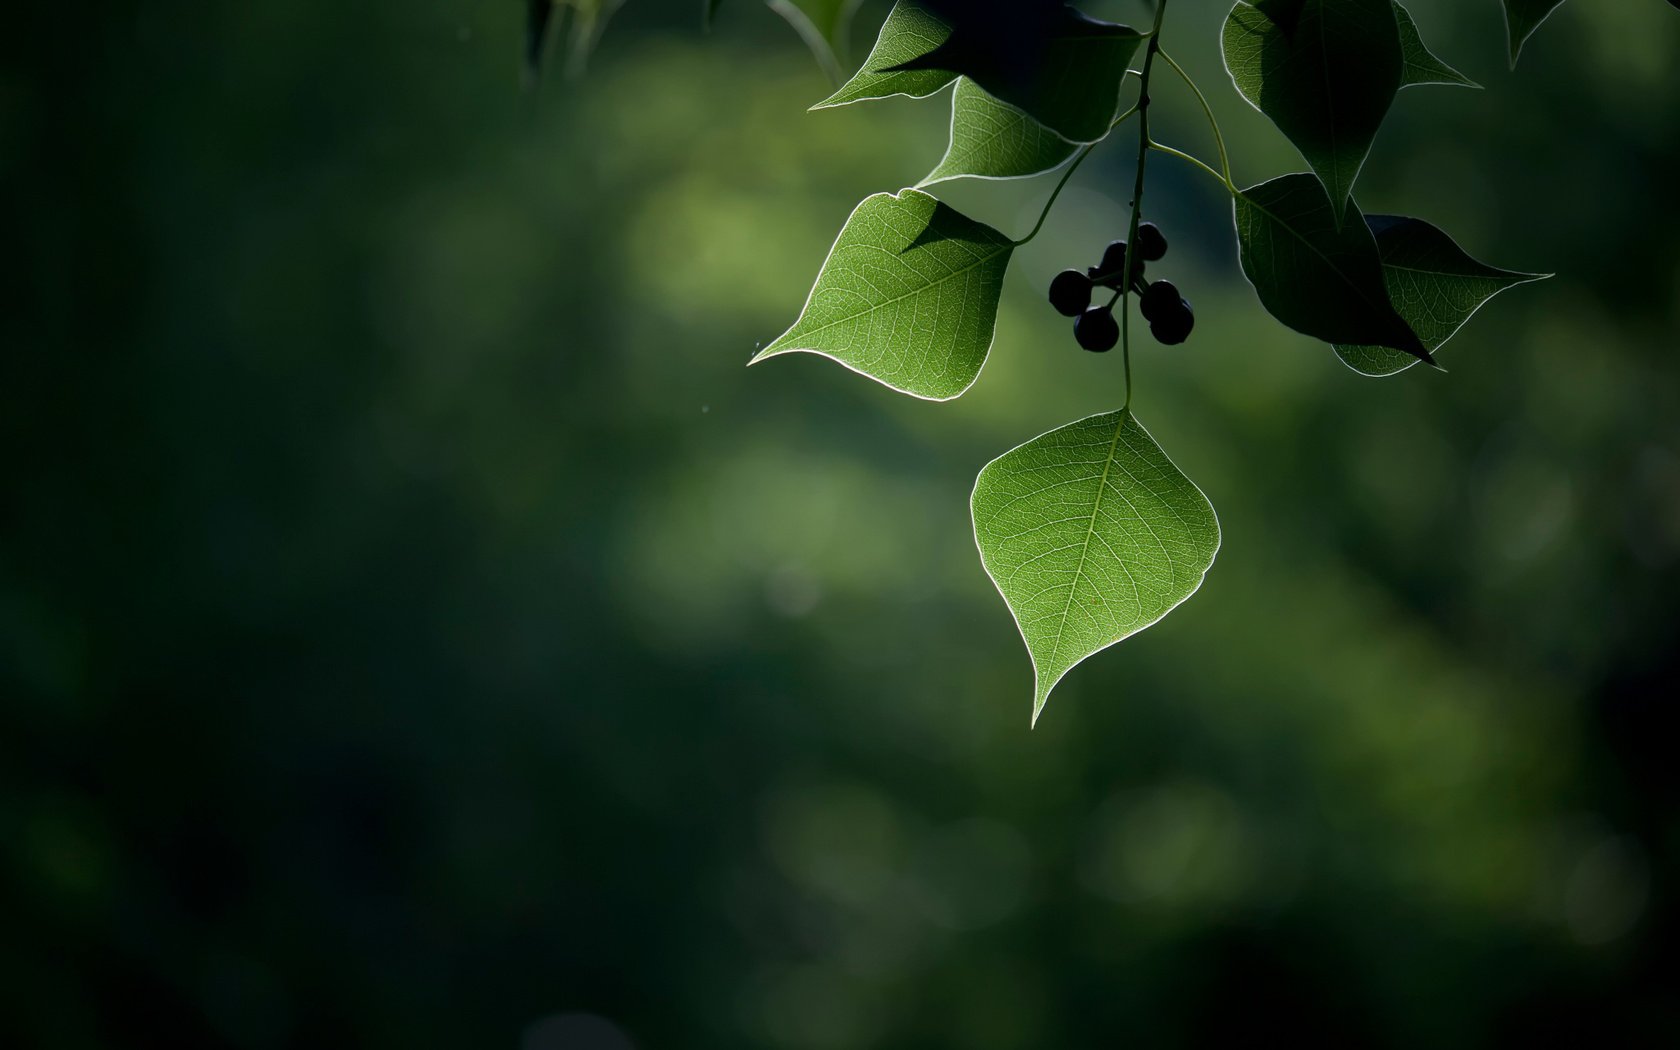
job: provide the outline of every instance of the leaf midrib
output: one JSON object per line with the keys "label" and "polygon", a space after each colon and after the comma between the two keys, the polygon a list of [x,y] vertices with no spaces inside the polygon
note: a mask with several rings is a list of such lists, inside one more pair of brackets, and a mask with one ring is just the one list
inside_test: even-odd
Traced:
{"label": "leaf midrib", "polygon": [[1107,486],[1109,474],[1115,461],[1115,454],[1120,436],[1129,417],[1126,412],[1122,412],[1116,424],[1104,462],[1104,466],[1083,539],[1079,561],[1073,573],[1068,592],[1068,597],[1058,621],[1057,633],[1050,652],[1050,663],[1055,663],[1060,651],[1060,644],[1065,632],[1066,625],[1088,553],[1090,540],[1095,533],[1095,524]]}

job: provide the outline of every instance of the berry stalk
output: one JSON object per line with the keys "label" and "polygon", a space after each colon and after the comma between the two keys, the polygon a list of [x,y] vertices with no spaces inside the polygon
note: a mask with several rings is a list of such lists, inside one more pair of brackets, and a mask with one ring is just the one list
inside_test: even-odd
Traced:
{"label": "berry stalk", "polygon": [[[1137,252],[1137,237],[1139,228],[1150,139],[1149,118],[1151,75],[1155,58],[1160,51],[1161,32],[1168,0],[1159,0],[1140,75],[1140,94],[1137,106],[1139,118],[1139,140],[1131,218],[1124,273],[1134,273],[1133,257]],[[1120,338],[1124,379],[1126,391],[1123,410],[1129,410],[1133,395],[1129,338],[1129,312],[1126,308],[1126,297],[1130,289],[1123,285],[1120,294]]]}

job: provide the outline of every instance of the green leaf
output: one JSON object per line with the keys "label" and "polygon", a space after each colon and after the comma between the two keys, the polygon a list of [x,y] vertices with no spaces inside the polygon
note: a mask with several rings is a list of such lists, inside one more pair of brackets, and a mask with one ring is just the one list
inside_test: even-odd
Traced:
{"label": "green leaf", "polygon": [[766,0],[769,7],[784,18],[806,43],[832,83],[838,83],[842,78],[841,62],[847,57],[850,23],[861,0]]}
{"label": "green leaf", "polygon": [[992,461],[980,471],[971,500],[976,540],[984,566],[1016,619],[1035,668],[1034,722],[1056,682],[1083,659],[1157,622],[1198,589],[1220,546],[1220,527],[1209,500],[1169,459],[1129,410],[1095,415],[1041,435]]}
{"label": "green leaf", "polygon": [[790,351],[824,355],[893,389],[931,400],[947,400],[963,393],[977,378],[992,344],[1001,285],[1015,244],[996,230],[971,219],[922,192],[907,188],[898,194],[876,194],[861,202],[844,225],[795,324],[755,356],[752,363]]}
{"label": "green leaf", "polygon": [[1407,10],[1396,0],[1394,6],[1404,57],[1404,65],[1401,87],[1435,84],[1481,88],[1479,84],[1468,78],[1434,55],[1423,42],[1415,22]]}
{"label": "green leaf", "polygon": [[1510,67],[1514,69],[1523,47],[1530,36],[1564,0],[1504,0],[1504,10],[1508,34]]}
{"label": "green leaf", "polygon": [[[1365,219],[1375,237],[1382,260],[1385,282],[1393,305],[1431,352],[1440,348],[1484,303],[1505,289],[1548,276],[1501,270],[1471,259],[1444,231],[1420,219],[1373,214]],[[1384,376],[1396,373],[1416,363],[1416,358],[1385,347],[1337,344],[1334,351],[1352,369],[1368,376]]]}
{"label": "green leaf", "polygon": [[1317,179],[1305,173],[1294,173],[1240,191],[1233,203],[1241,266],[1268,312],[1287,327],[1327,342],[1391,347],[1429,360],[1425,347],[1389,301],[1376,240],[1351,200],[1336,214]]}
{"label": "green leaf", "polygon": [[1224,60],[1238,90],[1288,137],[1322,181],[1338,210],[1349,198],[1377,131],[1401,85],[1404,62],[1400,34],[1392,0],[1260,0],[1236,3],[1223,25]]}
{"label": "green leaf", "polygon": [[[859,72],[833,95],[811,108],[824,108],[895,95],[926,97],[962,75],[968,76],[994,97],[1018,108],[1063,137],[1078,142],[1097,141],[1107,133],[1118,108],[1120,83],[1142,37],[1131,27],[1091,19],[1061,5],[1039,10],[1023,4],[1018,14],[959,18],[943,9],[937,14],[908,0],[899,0],[887,17],[875,46]],[[968,10],[957,3],[950,12]]]}
{"label": "green leaf", "polygon": [[925,185],[959,177],[1002,179],[1029,177],[1058,167],[1075,154],[1079,146],[1061,137],[1016,108],[994,98],[966,77],[959,79],[953,92],[950,143],[942,160],[921,183]]}
{"label": "green leaf", "polygon": [[893,68],[931,52],[950,36],[950,26],[914,3],[899,0],[888,14],[873,48],[858,72],[829,97],[811,107],[816,110],[898,95],[920,98],[933,94],[954,80],[958,74],[947,70],[921,69],[897,70]]}
{"label": "green leaf", "polygon": [[709,33],[715,21],[716,13],[721,4],[721,0],[702,0],[703,8],[703,27]]}
{"label": "green leaf", "polygon": [[1061,4],[1019,4],[1006,14],[991,9],[1012,5],[995,0],[990,4],[953,2],[940,14],[946,24],[954,26],[949,36],[932,51],[901,63],[899,69],[947,70],[969,77],[996,98],[1015,106],[1064,137],[1077,142],[1095,142],[1107,134],[1118,109],[1120,84],[1143,36],[1129,26],[1093,19]]}

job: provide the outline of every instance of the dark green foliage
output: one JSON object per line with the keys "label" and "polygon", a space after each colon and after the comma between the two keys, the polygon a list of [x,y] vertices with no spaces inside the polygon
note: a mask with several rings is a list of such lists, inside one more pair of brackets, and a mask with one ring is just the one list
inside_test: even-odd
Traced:
{"label": "dark green foliage", "polygon": [[[1365,222],[1352,192],[1380,127],[1401,87],[1425,84],[1475,85],[1430,51],[1416,22],[1398,0],[1238,0],[1223,23],[1222,54],[1236,88],[1286,135],[1313,169],[1240,190],[1232,183],[1224,136],[1201,91],[1161,46],[1167,2],[1155,4],[1148,34],[1091,19],[1069,6],[1052,2],[901,0],[892,9],[863,68],[818,108],[901,94],[922,97],[955,82],[949,148],[924,185],[959,177],[1020,178],[1066,167],[1032,229],[1018,242],[989,230],[980,247],[939,254],[908,278],[891,259],[943,239],[921,216],[887,224],[860,238],[849,222],[798,324],[754,359],[797,348],[822,353],[897,389],[931,399],[955,398],[975,381],[989,351],[990,323],[1010,249],[1037,237],[1061,190],[1096,144],[1119,122],[1134,115],[1140,123],[1129,238],[1112,240],[1095,266],[1059,273],[1048,291],[1052,307],[1075,320],[1076,342],[1095,353],[1123,347],[1126,410],[1132,402],[1129,330],[1113,313],[1134,292],[1154,340],[1169,346],[1185,343],[1196,326],[1195,311],[1171,281],[1147,281],[1146,267],[1165,258],[1168,242],[1156,223],[1140,222],[1150,153],[1171,152],[1216,178],[1231,196],[1240,265],[1266,311],[1292,330],[1332,345],[1347,364],[1369,374],[1389,374],[1418,359],[1434,365],[1432,353],[1489,295],[1528,276],[1483,269],[1460,253],[1428,249],[1435,271],[1414,269],[1416,243],[1442,233],[1409,220]],[[1151,77],[1167,64],[1188,83],[1212,126],[1220,167],[1160,143],[1150,121]],[[1019,621],[1034,661],[1060,664],[1071,610],[1063,610],[1047,637],[1048,616]],[[1094,617],[1071,643],[1088,656],[1148,625]],[[1150,575],[1167,570],[1174,542],[1198,542],[1169,528],[1159,549],[1122,568]],[[1141,80],[1137,103],[1118,115],[1117,87],[1129,72]],[[1102,600],[1119,597],[1137,578],[1111,574],[1095,582]],[[1094,514],[1079,544],[1113,543]],[[1092,305],[1093,285],[1116,293],[1108,304]],[[1059,676],[1039,684],[1034,717]],[[981,266],[987,278],[970,294],[966,283]],[[1063,448],[1051,441],[1031,457],[1037,471],[1044,451]],[[1043,538],[1056,531],[1048,523],[1024,535]],[[1143,58],[1135,70],[1127,65],[1143,40]],[[829,280],[837,255],[842,279]]]}
{"label": "dark green foliage", "polygon": [[1321,179],[1339,219],[1376,134],[1402,82],[1404,62],[1400,36],[1392,0],[1264,0],[1256,5],[1238,1],[1224,27],[1224,56],[1236,87],[1289,138]]}
{"label": "dark green foliage", "polygon": [[946,36],[932,49],[883,68],[885,74],[937,71],[970,78],[995,97],[1017,107],[1070,141],[1095,141],[1107,134],[1118,104],[1120,82],[1140,38],[1130,27],[1094,19],[1062,4],[1039,2],[923,3],[948,29]]}
{"label": "dark green foliage", "polygon": [[1280,323],[1325,342],[1356,343],[1390,347],[1430,361],[1429,354],[1410,327],[1390,303],[1375,239],[1352,202],[1334,208],[1317,178],[1306,174],[1292,174],[1240,191],[1233,203],[1242,268],[1265,307]]}
{"label": "dark green foliage", "polygon": [[[1331,345],[1350,367],[1376,376],[1424,361],[1490,296],[1531,276],[1490,269],[1467,257],[1442,231],[1413,219],[1363,217],[1352,191],[1399,88],[1424,84],[1475,85],[1430,51],[1416,22],[1398,0],[1237,0],[1222,25],[1222,53],[1235,88],[1283,132],[1312,168],[1240,190],[1233,184],[1224,135],[1199,86],[1162,47],[1168,0],[1155,3],[1148,32],[1096,20],[1057,0],[900,0],[890,9],[863,67],[816,109],[894,96],[924,97],[954,84],[946,155],[918,188],[874,195],[861,202],[840,233],[795,324],[752,357],[754,362],[796,351],[825,356],[896,390],[933,401],[958,397],[977,381],[989,355],[1006,271],[1015,250],[1038,236],[1057,198],[1084,159],[1127,117],[1139,122],[1128,237],[1110,242],[1095,266],[1059,272],[1047,291],[1054,310],[1073,318],[1076,343],[1095,353],[1121,346],[1125,392],[1113,433],[1123,431],[1133,400],[1127,297],[1136,293],[1153,339],[1168,347],[1185,343],[1196,326],[1195,312],[1172,281],[1148,281],[1147,266],[1165,259],[1169,244],[1157,224],[1142,221],[1150,153],[1168,152],[1209,174],[1231,195],[1240,266],[1266,311],[1290,329]],[[1033,227],[1019,241],[965,215],[921,188],[957,178],[1017,179],[1062,170]],[[1076,625],[1072,607],[1018,621],[1035,665],[1062,668],[1035,691],[1034,718],[1065,669],[1154,622],[1092,614]],[[1218,547],[1168,521],[1155,526],[1156,547],[1133,547],[1118,568],[1087,578],[1077,558],[1067,598],[1091,585],[1099,602],[1119,601],[1144,578],[1170,573],[1175,550],[1212,558]],[[1161,143],[1151,120],[1152,77],[1167,65],[1186,82],[1212,128],[1220,167]],[[820,36],[819,58],[828,53],[854,7],[846,0],[770,0],[806,36]],[[1108,496],[1102,488],[1076,545],[1126,543],[1125,530],[1099,513]],[[1066,523],[1049,521],[1008,540],[1009,558],[981,543],[982,562],[1004,564]],[[1512,25],[1526,34],[1555,4],[1511,3]],[[1043,461],[1067,446],[1049,440],[1028,456],[1035,476],[1059,477],[1062,465]],[[1163,615],[1200,585],[1186,577],[1150,602]],[[1136,104],[1120,112],[1120,86],[1131,75],[1139,80]],[[1147,479],[1103,480],[1134,496]],[[1096,286],[1114,292],[1108,303],[1092,303]]]}
{"label": "dark green foliage", "polygon": [[[1441,347],[1475,311],[1495,295],[1515,285],[1541,279],[1541,275],[1518,273],[1487,266],[1470,257],[1445,232],[1422,220],[1406,217],[1373,215],[1365,218],[1376,240],[1391,301],[1432,353]],[[1349,367],[1368,375],[1391,375],[1417,362],[1415,358],[1384,347],[1336,345],[1336,352]]]}
{"label": "dark green foliage", "polygon": [[1396,0],[1394,10],[1399,30],[1404,58],[1403,87],[1433,84],[1462,86],[1475,88],[1480,86],[1447,64],[1429,50],[1409,12]]}
{"label": "dark green foliage", "polygon": [[1513,69],[1516,65],[1524,44],[1537,28],[1562,4],[1563,0],[1503,0],[1508,34],[1509,63]]}

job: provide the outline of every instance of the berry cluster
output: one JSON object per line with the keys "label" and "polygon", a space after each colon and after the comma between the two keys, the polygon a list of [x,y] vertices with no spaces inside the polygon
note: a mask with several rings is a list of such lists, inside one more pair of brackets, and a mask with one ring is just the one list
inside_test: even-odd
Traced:
{"label": "berry cluster", "polygon": [[[1084,271],[1067,269],[1055,276],[1049,290],[1049,302],[1064,316],[1075,317],[1074,333],[1080,346],[1095,353],[1111,350],[1119,341],[1119,325],[1111,312],[1123,289],[1129,288],[1139,293],[1139,307],[1157,341],[1170,346],[1185,342],[1195,323],[1191,307],[1169,280],[1145,281],[1145,264],[1162,259],[1167,251],[1167,241],[1155,223],[1145,222],[1138,227],[1130,275],[1126,274],[1127,241],[1118,240],[1109,244],[1099,264]],[[1092,305],[1093,290],[1099,285],[1115,292],[1106,305]]]}

